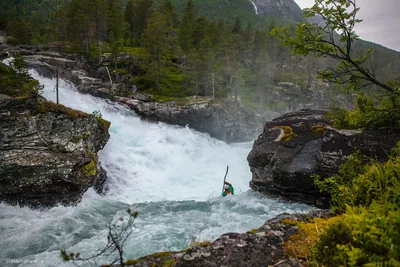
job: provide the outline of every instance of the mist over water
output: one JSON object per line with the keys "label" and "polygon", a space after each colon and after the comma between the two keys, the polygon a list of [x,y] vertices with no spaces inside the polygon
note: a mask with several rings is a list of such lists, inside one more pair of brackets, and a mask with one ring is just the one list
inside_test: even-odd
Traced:
{"label": "mist over water", "polygon": [[[102,248],[106,243],[107,229],[106,225],[125,216],[128,206],[140,213],[135,223],[137,227],[129,239],[125,250],[127,258],[135,258],[160,251],[185,249],[192,241],[212,240],[227,232],[244,232],[261,225],[268,219],[285,212],[305,212],[311,210],[309,206],[269,199],[258,193],[250,191],[248,186],[251,176],[246,158],[251,148],[251,143],[228,144],[188,128],[173,126],[162,123],[150,123],[140,120],[133,111],[121,105],[87,95],[80,94],[71,84],[61,80],[60,102],[66,106],[90,113],[96,110],[101,112],[103,118],[111,122],[110,139],[105,147],[99,154],[99,162],[107,172],[109,189],[104,196],[98,195],[91,189],[85,194],[81,203],[73,207],[57,207],[44,211],[37,211],[0,204],[0,266],[73,266],[62,262],[59,253],[60,249],[80,253],[84,256]],[[55,80],[43,78],[31,69],[30,74],[45,86],[43,96],[50,100],[55,101]],[[221,198],[222,182],[228,164],[229,172],[227,179],[235,188],[235,196]],[[110,259],[102,258],[98,263],[107,263]]]}

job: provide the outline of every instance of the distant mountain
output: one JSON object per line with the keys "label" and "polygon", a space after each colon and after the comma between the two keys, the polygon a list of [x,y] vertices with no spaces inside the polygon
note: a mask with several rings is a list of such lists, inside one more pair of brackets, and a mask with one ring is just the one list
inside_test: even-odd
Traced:
{"label": "distant mountain", "polygon": [[[300,21],[304,18],[301,8],[296,4],[294,0],[224,0],[193,0],[193,2],[197,7],[198,15],[203,16],[213,21],[217,21],[221,19],[228,24],[233,24],[236,18],[239,17],[244,23],[245,26],[250,20],[255,28],[264,29],[268,29],[269,25],[272,23],[279,25],[294,24]],[[176,0],[171,0],[178,12],[182,13],[186,6],[188,1]],[[155,0],[155,5],[158,6],[163,0]],[[253,2],[257,6],[258,14],[256,14]]]}
{"label": "distant mountain", "polygon": [[295,1],[291,0],[253,0],[253,3],[257,6],[259,15],[279,17],[283,17],[289,20],[299,21],[304,18],[302,12],[301,8],[297,5]]}

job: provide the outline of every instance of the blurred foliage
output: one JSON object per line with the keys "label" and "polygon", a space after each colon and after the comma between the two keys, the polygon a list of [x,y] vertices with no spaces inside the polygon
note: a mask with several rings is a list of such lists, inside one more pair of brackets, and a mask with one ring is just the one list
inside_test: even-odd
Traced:
{"label": "blurred foliage", "polygon": [[5,64],[0,62],[0,93],[15,97],[33,96],[37,96],[40,92],[42,88],[38,81],[31,78],[28,72],[26,64],[22,57],[16,57],[10,61],[10,67]]}

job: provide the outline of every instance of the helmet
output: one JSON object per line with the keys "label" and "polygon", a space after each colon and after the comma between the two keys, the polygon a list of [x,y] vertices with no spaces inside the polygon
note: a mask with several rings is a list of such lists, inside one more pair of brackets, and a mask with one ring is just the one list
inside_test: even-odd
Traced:
{"label": "helmet", "polygon": [[225,184],[224,186],[224,190],[229,190],[229,188],[230,188],[228,184]]}

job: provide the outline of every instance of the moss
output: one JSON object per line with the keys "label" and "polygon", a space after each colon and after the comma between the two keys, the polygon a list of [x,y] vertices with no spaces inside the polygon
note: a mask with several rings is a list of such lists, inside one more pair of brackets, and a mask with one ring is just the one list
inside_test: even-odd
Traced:
{"label": "moss", "polygon": [[290,126],[276,126],[273,128],[278,128],[283,130],[284,131],[284,135],[280,138],[280,141],[284,142],[296,137],[297,137],[297,134],[295,134]]}
{"label": "moss", "polygon": [[175,266],[176,260],[174,259],[170,259],[168,260],[163,263],[163,267],[171,267]]}
{"label": "moss", "polygon": [[296,222],[296,224],[299,228],[299,232],[291,236],[289,240],[283,243],[284,250],[286,255],[296,258],[301,259],[310,259],[311,253],[314,246],[319,240],[321,234],[332,225],[336,223],[341,220],[341,216],[338,216],[326,219],[319,218],[313,219],[308,223],[298,222],[293,220],[281,220],[282,223],[292,224]]}
{"label": "moss", "polygon": [[142,258],[141,259],[129,260],[128,259],[125,263],[125,265],[134,265],[140,262]]}
{"label": "moss", "polygon": [[210,241],[204,241],[202,242],[192,242],[189,247],[193,247],[197,246],[198,247],[206,247],[212,244],[211,243]]}
{"label": "moss", "polygon": [[86,117],[90,116],[88,114],[80,111],[65,107],[65,106],[48,101],[42,101],[36,105],[36,110],[38,113],[55,112],[59,113],[64,114],[71,118]]}
{"label": "moss", "polygon": [[97,165],[95,161],[95,160],[92,159],[89,163],[81,167],[81,172],[86,175],[86,176],[91,177],[95,176],[97,173]]}
{"label": "moss", "polygon": [[255,228],[249,231],[247,232],[253,234],[254,234],[258,232],[258,228]]}
{"label": "moss", "polygon": [[323,125],[316,125],[312,126],[312,130],[311,128],[312,133],[316,133],[315,134],[323,136],[325,132],[325,128],[327,128]]}
{"label": "moss", "polygon": [[149,255],[138,259],[130,260],[127,261],[126,260],[125,265],[134,265],[145,260],[156,259],[162,259],[161,262],[162,266],[165,267],[173,267],[176,261],[175,259],[167,259],[163,260],[163,258],[166,258],[181,252],[171,251],[173,252],[160,252]]}
{"label": "moss", "polygon": [[108,121],[100,117],[96,117],[97,121],[103,125],[106,129],[109,129],[111,125],[111,122]]}

